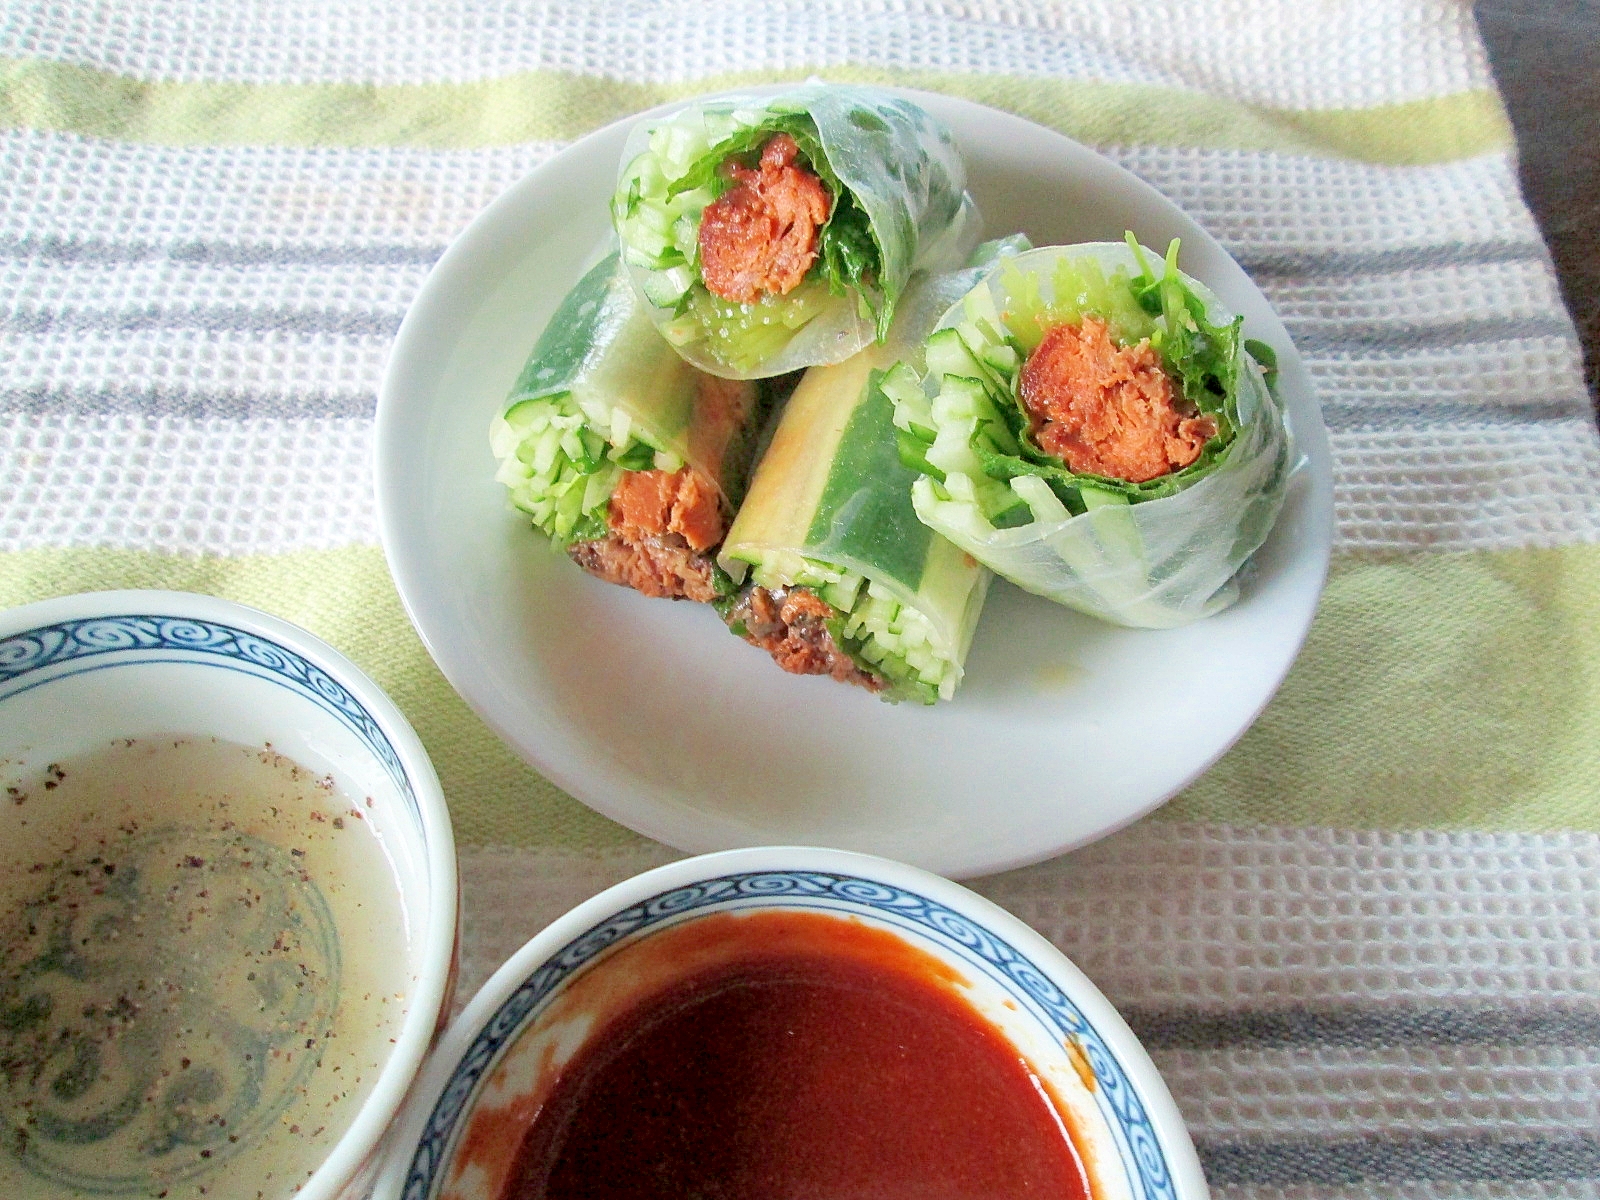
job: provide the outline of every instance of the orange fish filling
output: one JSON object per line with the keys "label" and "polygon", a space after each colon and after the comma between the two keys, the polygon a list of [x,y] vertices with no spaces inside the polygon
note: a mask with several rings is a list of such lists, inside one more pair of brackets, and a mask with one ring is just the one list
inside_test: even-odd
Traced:
{"label": "orange fish filling", "polygon": [[1020,398],[1031,419],[1030,433],[1039,448],[1062,459],[1072,471],[1139,483],[1155,479],[1192,464],[1218,430],[1214,418],[1201,414],[1179,394],[1148,340],[1124,347],[1113,342],[1105,321],[1086,316],[1081,322],[1052,326],[1025,362],[1020,372]]}
{"label": "orange fish filling", "polygon": [[607,524],[612,531],[634,542],[671,533],[681,535],[691,549],[703,553],[721,542],[726,530],[719,493],[711,482],[693,468],[685,467],[675,472],[652,470],[628,472],[621,477],[612,495]]}
{"label": "orange fish filling", "polygon": [[766,294],[785,295],[799,285],[817,258],[819,230],[829,217],[832,202],[827,188],[815,174],[796,163],[800,148],[789,134],[779,134],[768,140],[754,170],[732,161],[726,169],[737,184],[704,209],[698,236],[702,278],[707,290],[722,298],[741,303],[753,303]]}
{"label": "orange fish filling", "polygon": [[710,553],[726,533],[727,520],[715,484],[689,466],[675,471],[649,470],[624,473],[613,492],[608,511],[606,537],[574,543],[567,552],[583,569],[605,581],[625,586],[649,596],[709,602],[719,595],[715,566]]}

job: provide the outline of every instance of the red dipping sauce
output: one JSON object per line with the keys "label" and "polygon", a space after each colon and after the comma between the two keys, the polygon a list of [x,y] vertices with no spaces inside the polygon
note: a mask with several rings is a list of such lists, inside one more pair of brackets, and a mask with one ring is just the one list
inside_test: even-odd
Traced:
{"label": "red dipping sauce", "polygon": [[718,938],[737,925],[737,952],[723,961],[701,966],[606,1021],[563,1068],[524,1135],[501,1200],[566,1200],[623,1196],[635,1200],[997,1200],[1014,1197],[1086,1198],[1088,1190],[1079,1156],[1048,1092],[1016,1049],[960,996],[951,969],[888,932],[816,914],[766,912],[703,918],[664,936]]}

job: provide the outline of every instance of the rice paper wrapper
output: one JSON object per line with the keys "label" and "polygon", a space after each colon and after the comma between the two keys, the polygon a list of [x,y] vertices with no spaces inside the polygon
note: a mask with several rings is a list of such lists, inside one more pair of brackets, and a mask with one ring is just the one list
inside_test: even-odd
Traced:
{"label": "rice paper wrapper", "polygon": [[[684,358],[703,370],[729,378],[762,378],[844,360],[875,341],[889,326],[913,272],[948,272],[964,263],[980,237],[981,221],[966,187],[965,168],[950,131],[914,103],[877,88],[812,83],[774,96],[734,95],[699,100],[661,122],[635,127],[625,145],[613,212],[629,273],[653,321]],[[631,187],[674,187],[702,176],[751,143],[751,131],[760,131],[757,148],[771,135],[809,127],[826,167],[865,215],[878,261],[875,286],[848,286],[811,306],[775,297],[772,315],[758,318],[773,329],[774,344],[751,360],[722,352],[726,321],[691,322],[680,312],[686,296],[708,296],[700,280],[696,241],[701,211],[712,197],[707,192],[672,210],[673,226],[663,265],[656,241],[642,251],[633,233],[639,226],[624,216]],[[753,307],[719,299],[716,304],[748,315]],[[814,268],[801,288],[826,286]],[[782,326],[814,311],[797,329]]]}
{"label": "rice paper wrapper", "polygon": [[[940,491],[962,491],[960,480],[949,480],[942,489],[924,474],[912,485],[913,506],[920,519],[1012,583],[1078,611],[1124,626],[1159,628],[1179,626],[1221,611],[1238,599],[1241,570],[1268,535],[1278,515],[1295,462],[1292,435],[1284,411],[1240,339],[1237,355],[1236,437],[1202,475],[1170,495],[1133,503],[1109,503],[1073,515],[1043,478],[1023,475],[1006,484],[1032,513],[1030,524],[996,529],[964,495],[941,497]],[[1047,300],[1052,267],[1062,256],[1093,256],[1109,276],[1118,266],[1137,276],[1141,265],[1124,242],[1037,249],[1016,259],[1017,269],[1042,276]],[[1235,318],[1209,289],[1186,275],[1181,278],[1204,303],[1208,321],[1224,326]],[[974,289],[987,291],[997,309],[1005,303],[995,272]],[[939,321],[940,329],[956,327],[970,310],[958,302]],[[1146,250],[1147,260],[1158,265],[1162,257]]]}
{"label": "rice paper wrapper", "polygon": [[694,468],[715,484],[732,512],[742,500],[763,411],[758,386],[709,375],[683,360],[660,337],[628,279],[617,252],[612,249],[567,293],[536,343],[490,431],[491,448],[499,461],[497,479],[509,489],[512,503],[559,544],[600,535],[614,486],[626,470]]}
{"label": "rice paper wrapper", "polygon": [[734,508],[742,497],[755,435],[757,389],[707,374],[682,359],[661,338],[629,280],[616,250],[611,251],[567,294],[542,333],[511,390],[497,432],[509,414],[527,401],[567,396],[581,413],[585,426],[612,447],[626,448],[631,441],[643,441],[658,453],[655,465],[670,469],[686,463],[714,481]]}

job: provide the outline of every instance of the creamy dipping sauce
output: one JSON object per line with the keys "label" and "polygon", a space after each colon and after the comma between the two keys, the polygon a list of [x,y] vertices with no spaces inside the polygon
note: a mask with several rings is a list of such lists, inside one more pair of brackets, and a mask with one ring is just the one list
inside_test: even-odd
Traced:
{"label": "creamy dipping sauce", "polygon": [[359,800],[269,748],[178,736],[126,740],[18,779],[0,763],[6,811],[0,867],[0,1195],[9,1200],[59,1200],[91,1193],[142,1197],[274,1200],[297,1192],[342,1134],[378,1075],[399,1027],[413,976],[395,871]]}

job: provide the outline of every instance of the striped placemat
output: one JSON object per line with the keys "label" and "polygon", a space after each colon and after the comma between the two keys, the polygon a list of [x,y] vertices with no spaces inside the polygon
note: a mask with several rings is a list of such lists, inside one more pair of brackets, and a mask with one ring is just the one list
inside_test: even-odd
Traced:
{"label": "striped placemat", "polygon": [[736,84],[820,76],[942,90],[1015,112],[1087,142],[1164,191],[1222,240],[1279,308],[1313,376],[1333,441],[1338,528],[1332,578],[1305,652],[1264,717],[1216,768],[1152,819],[1068,857],[976,884],[1060,944],[1128,1014],[1171,1084],[1222,1197],[1600,1195],[1600,457],[1572,328],[1515,176],[1514,149],[1467,5],[1424,0],[1319,5],[1279,0],[989,2],[458,3],[434,0],[54,4],[9,0],[0,47],[0,605],[104,586],[171,586],[239,598],[309,627],[359,660],[404,707],[440,767],[463,848],[469,989],[542,923],[587,894],[672,854],[587,811],[513,758],[452,694],[406,623],[376,543],[370,470],[374,394],[390,340],[429,266],[472,216],[519,176],[589,129],[659,101]]}

